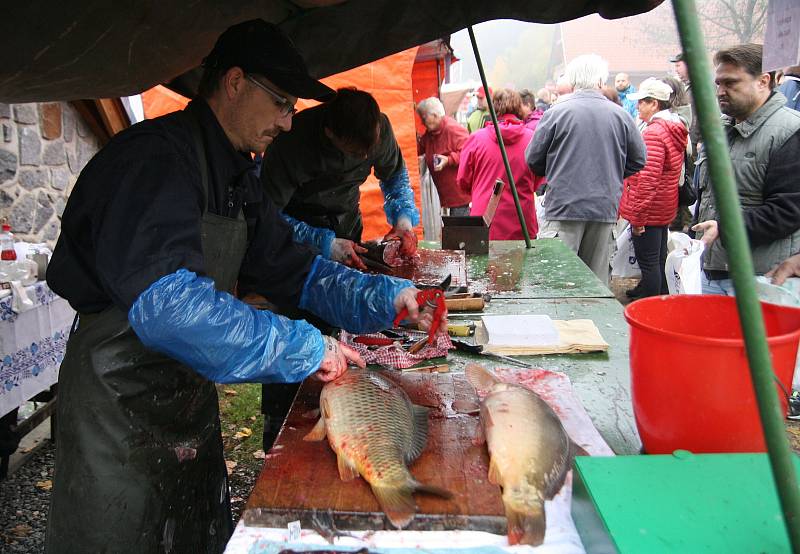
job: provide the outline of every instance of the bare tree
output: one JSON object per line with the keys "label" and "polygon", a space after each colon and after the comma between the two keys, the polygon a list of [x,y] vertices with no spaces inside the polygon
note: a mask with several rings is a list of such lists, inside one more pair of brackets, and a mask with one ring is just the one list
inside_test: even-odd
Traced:
{"label": "bare tree", "polygon": [[705,0],[698,3],[698,11],[708,47],[718,49],[736,43],[763,42],[768,0]]}
{"label": "bare tree", "polygon": [[[737,44],[752,42],[763,42],[765,28],[768,0],[697,0],[697,11],[707,47],[711,51]],[[643,21],[646,35],[656,44],[676,45],[678,49],[680,43],[674,18],[669,2],[665,2],[652,12],[639,16]]]}

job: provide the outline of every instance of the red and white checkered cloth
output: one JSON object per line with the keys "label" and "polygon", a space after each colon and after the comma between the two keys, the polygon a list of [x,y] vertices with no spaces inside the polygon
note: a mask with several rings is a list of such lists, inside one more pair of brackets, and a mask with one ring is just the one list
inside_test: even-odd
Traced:
{"label": "red and white checkered cloth", "polygon": [[[350,334],[342,330],[340,340],[359,352],[367,364],[377,364],[388,368],[401,369],[409,368],[427,359],[446,356],[448,350],[453,348],[452,342],[447,334],[436,336],[433,344],[427,344],[415,354],[410,353],[398,344],[379,347],[371,350],[365,345],[352,341],[357,336],[363,336],[381,338],[388,338],[380,333],[361,335]],[[427,332],[407,330],[403,331],[415,341],[427,336]]]}

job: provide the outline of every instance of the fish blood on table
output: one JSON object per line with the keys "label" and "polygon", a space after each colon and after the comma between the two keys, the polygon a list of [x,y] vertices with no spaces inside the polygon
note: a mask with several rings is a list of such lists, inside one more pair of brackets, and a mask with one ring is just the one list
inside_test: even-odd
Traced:
{"label": "fish blood on table", "polygon": [[554,497],[562,487],[577,447],[573,444],[554,411],[536,394],[523,386],[501,382],[494,374],[478,364],[469,364],[465,369],[466,377],[476,390],[487,392],[480,404],[480,415],[484,437],[490,454],[489,481],[502,487],[502,495],[508,526],[508,544],[540,545],[544,539],[546,524],[544,502]]}
{"label": "fish blood on table", "polygon": [[320,398],[320,419],[304,440],[322,440],[327,436],[330,445],[336,454],[340,477],[344,481],[352,480],[360,474],[369,484],[379,503],[391,523],[398,528],[407,526],[416,512],[413,492],[428,493],[450,498],[451,492],[417,482],[406,466],[418,457],[426,445],[428,428],[428,408],[414,405],[401,387],[383,377],[380,372],[367,370],[350,370],[340,377],[324,386]]}

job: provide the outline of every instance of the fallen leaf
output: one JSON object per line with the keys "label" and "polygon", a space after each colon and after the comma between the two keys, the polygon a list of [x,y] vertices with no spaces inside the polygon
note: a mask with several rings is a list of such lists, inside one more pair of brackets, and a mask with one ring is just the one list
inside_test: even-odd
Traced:
{"label": "fallen leaf", "polygon": [[256,421],[257,419],[257,417],[255,416],[250,416],[250,421]]}
{"label": "fallen leaf", "polygon": [[226,460],[225,463],[227,469],[228,475],[230,475],[235,467],[238,465],[236,461]]}
{"label": "fallen leaf", "polygon": [[255,450],[257,451],[253,452],[253,457],[259,459],[265,459],[266,457],[266,455],[264,451],[262,450]]}
{"label": "fallen leaf", "polygon": [[230,396],[234,396],[238,395],[238,392],[236,390],[232,389],[224,389],[223,391],[225,395]]}
{"label": "fallen leaf", "polygon": [[10,534],[16,537],[25,537],[29,535],[32,531],[32,527],[26,524],[20,524],[8,530]]}
{"label": "fallen leaf", "polygon": [[239,439],[246,438],[252,436],[252,431],[251,429],[246,427],[242,427],[239,432],[237,432],[234,436],[234,438]]}
{"label": "fallen leaf", "polygon": [[35,486],[40,489],[46,491],[48,491],[52,489],[52,481],[50,480],[44,480],[46,481],[42,481],[36,482]]}

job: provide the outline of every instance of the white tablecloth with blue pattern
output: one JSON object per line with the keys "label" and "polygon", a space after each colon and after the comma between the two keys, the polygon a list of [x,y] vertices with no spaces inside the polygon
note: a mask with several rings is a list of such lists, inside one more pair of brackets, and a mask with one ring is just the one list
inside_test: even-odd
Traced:
{"label": "white tablecloth with blue pattern", "polygon": [[23,404],[38,393],[47,389],[57,382],[59,368],[64,355],[69,330],[75,314],[66,301],[53,293],[44,281],[25,288],[34,305],[33,308],[18,314],[12,310],[12,295],[0,299],[0,417]]}

